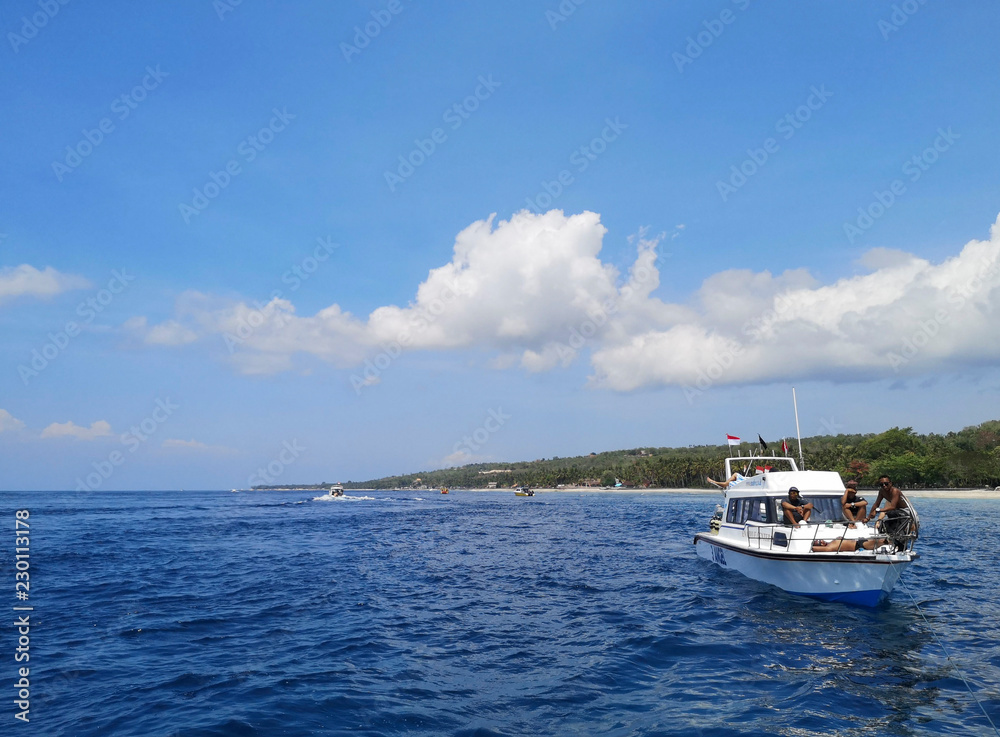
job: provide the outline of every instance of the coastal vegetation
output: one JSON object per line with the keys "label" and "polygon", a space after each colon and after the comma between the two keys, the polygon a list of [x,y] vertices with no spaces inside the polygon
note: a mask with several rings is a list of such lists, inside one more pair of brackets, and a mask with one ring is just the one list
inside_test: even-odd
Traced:
{"label": "coastal vegetation", "polygon": [[[710,488],[705,476],[721,479],[724,459],[731,450],[726,446],[706,445],[677,448],[635,448],[570,457],[508,463],[482,463],[342,484],[347,488],[495,488],[508,488],[520,485],[542,488],[565,486],[613,486],[616,481],[627,487],[682,488]],[[879,434],[827,435],[802,439],[806,468],[838,471],[845,480],[856,479],[861,486],[874,486],[879,475],[888,474],[900,488],[969,487],[995,487],[1000,485],[1000,421],[990,421],[955,432],[921,435],[908,428],[895,427]],[[308,486],[265,488],[328,488],[331,484],[325,482]],[[770,449],[780,448],[781,442],[771,440]],[[743,453],[758,444],[743,444]],[[792,447],[788,454],[798,457],[797,448]]]}

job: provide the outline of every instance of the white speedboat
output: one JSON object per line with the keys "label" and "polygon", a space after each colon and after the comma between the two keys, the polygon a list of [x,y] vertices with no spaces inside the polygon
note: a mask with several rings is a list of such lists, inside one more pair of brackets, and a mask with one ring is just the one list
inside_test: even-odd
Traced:
{"label": "white speedboat", "polygon": [[328,493],[329,496],[334,497],[344,497],[344,488],[341,484],[336,484],[332,485]]}
{"label": "white speedboat", "polygon": [[[792,594],[874,607],[889,594],[905,568],[918,556],[912,551],[919,532],[919,519],[911,504],[904,498],[906,508],[893,513],[877,527],[859,522],[852,528],[842,514],[841,501],[845,488],[838,472],[799,470],[792,457],[739,456],[725,459],[726,479],[733,478],[734,466],[743,473],[724,490],[725,500],[710,523],[710,531],[697,533],[693,541],[699,556],[756,580],[774,585]],[[785,520],[781,503],[792,487],[799,488],[802,500],[814,504],[809,521],[794,526]],[[835,550],[816,552],[813,543],[834,543]]]}

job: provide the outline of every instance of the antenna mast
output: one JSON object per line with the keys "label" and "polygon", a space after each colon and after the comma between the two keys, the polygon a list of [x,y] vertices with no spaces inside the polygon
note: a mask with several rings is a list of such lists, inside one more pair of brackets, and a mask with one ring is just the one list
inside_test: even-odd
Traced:
{"label": "antenna mast", "polygon": [[805,470],[804,460],[802,450],[800,429],[799,428],[799,419],[797,409],[797,404],[795,388],[792,388],[793,398],[793,404],[795,416],[797,437],[800,457],[800,463],[802,470]]}

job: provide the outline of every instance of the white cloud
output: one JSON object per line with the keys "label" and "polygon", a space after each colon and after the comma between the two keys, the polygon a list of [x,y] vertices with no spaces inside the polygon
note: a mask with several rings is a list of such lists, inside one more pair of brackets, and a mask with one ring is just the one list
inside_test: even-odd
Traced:
{"label": "white cloud", "polygon": [[90,287],[90,282],[84,278],[76,275],[64,274],[49,266],[40,270],[28,264],[23,264],[16,267],[0,267],[0,303],[23,296],[50,297],[71,290]]}
{"label": "white cloud", "polygon": [[198,339],[197,333],[193,330],[182,325],[175,320],[169,320],[148,328],[146,316],[138,316],[128,319],[122,328],[149,345],[179,346],[194,342]]}
{"label": "white cloud", "polygon": [[24,422],[14,417],[6,410],[0,408],[0,433],[8,431],[16,431],[24,428]]}
{"label": "white cloud", "polygon": [[70,437],[81,440],[89,441],[112,435],[112,430],[110,424],[102,419],[94,422],[87,428],[76,425],[71,421],[64,423],[52,423],[41,431],[41,438],[51,438]]}
{"label": "white cloud", "polygon": [[632,239],[637,257],[625,275],[599,258],[605,230],[595,212],[566,216],[560,210],[537,215],[522,211],[506,221],[479,220],[457,235],[451,262],[431,270],[408,306],[379,306],[364,320],[334,304],[312,316],[298,316],[291,301],[280,298],[252,306],[192,292],[179,297],[175,318],[152,328],[134,318],[133,329],[162,332],[164,345],[210,338],[241,372],[264,374],[296,368],[298,355],[310,355],[339,367],[355,367],[378,352],[392,356],[407,350],[487,349],[495,354],[488,364],[496,369],[516,365],[530,372],[549,371],[589,353],[593,368],[592,385],[623,391],[658,385],[742,384],[794,379],[860,380],[959,369],[970,364],[1000,363],[1000,332],[992,326],[992,309],[1000,297],[1000,218],[991,230],[990,240],[969,242],[955,257],[937,265],[901,251],[874,248],[859,263],[868,272],[824,285],[801,267],[780,273],[735,268],[708,276],[689,302],[670,304],[653,296],[660,283],[657,248],[668,236],[647,237],[643,230]]}
{"label": "white cloud", "polygon": [[1000,217],[987,241],[971,241],[955,256],[938,265],[902,252],[876,249],[861,261],[872,273],[845,278],[830,285],[819,285],[804,270],[791,271],[774,278],[768,272],[729,271],[707,278],[698,295],[699,305],[689,320],[662,330],[648,330],[600,348],[592,356],[595,384],[625,391],[649,385],[678,384],[702,387],[707,384],[738,384],[807,378],[862,380],[956,369],[970,365],[1000,362],[1000,337],[992,312],[1000,300]]}
{"label": "white cloud", "polygon": [[221,455],[227,455],[239,453],[234,449],[222,446],[212,446],[193,439],[187,440],[168,438],[163,441],[162,446],[165,449],[172,450],[190,451]]}

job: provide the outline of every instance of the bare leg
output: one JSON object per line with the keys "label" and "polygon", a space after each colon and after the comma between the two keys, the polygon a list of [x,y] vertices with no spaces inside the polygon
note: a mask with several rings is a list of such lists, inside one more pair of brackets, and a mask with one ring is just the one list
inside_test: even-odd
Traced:
{"label": "bare leg", "polygon": [[738,474],[733,473],[727,481],[723,482],[718,482],[714,480],[710,477],[705,477],[709,482],[717,486],[722,489],[726,489],[730,483],[736,480]]}

